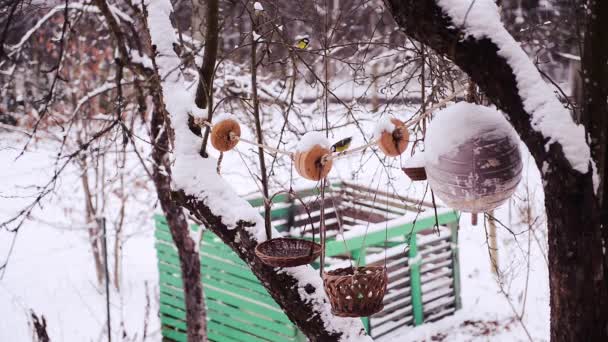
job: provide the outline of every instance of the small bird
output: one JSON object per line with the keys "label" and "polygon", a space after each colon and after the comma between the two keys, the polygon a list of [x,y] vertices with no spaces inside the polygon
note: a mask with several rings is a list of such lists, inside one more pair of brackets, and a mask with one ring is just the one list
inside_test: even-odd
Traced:
{"label": "small bird", "polygon": [[332,152],[343,152],[347,150],[349,148],[352,141],[352,137],[348,137],[339,141],[332,146],[331,149]]}
{"label": "small bird", "polygon": [[306,49],[308,46],[310,41],[308,37],[304,37],[297,40],[296,47],[299,49]]}

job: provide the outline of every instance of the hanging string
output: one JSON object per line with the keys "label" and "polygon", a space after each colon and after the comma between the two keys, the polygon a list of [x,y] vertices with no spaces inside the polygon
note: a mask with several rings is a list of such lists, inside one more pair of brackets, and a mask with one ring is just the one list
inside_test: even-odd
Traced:
{"label": "hanging string", "polygon": [[[468,87],[464,86],[456,90],[456,91],[440,101],[427,110],[405,123],[406,128],[410,128],[416,125],[435,111],[446,104],[451,101],[461,93],[465,91]],[[378,144],[378,140],[372,139],[370,142],[364,145],[344,151],[331,153],[326,155],[322,158],[321,163],[324,164],[330,161],[339,159],[359,153]],[[286,155],[293,159],[294,152],[283,150],[263,144],[238,136],[231,132],[230,135],[230,139],[234,140],[258,147],[267,151],[274,155],[279,154]],[[195,123],[196,125],[208,127],[212,129],[214,125],[204,119],[196,118]],[[329,127],[325,127],[326,133]],[[326,110],[325,116],[327,116],[327,112]]]}
{"label": "hanging string", "polygon": [[333,207],[336,214],[337,221],[338,225],[339,233],[342,237],[343,243],[344,243],[344,247],[348,257],[348,259],[350,263],[350,267],[353,268],[353,261],[352,254],[349,248],[348,247],[346,240],[344,236],[344,229],[342,223],[342,222],[338,208],[336,205],[335,200],[334,190],[333,190],[330,185],[330,192],[332,192],[331,198]]}
{"label": "hanging string", "polygon": [[[320,217],[320,232],[321,246],[320,269],[320,274],[323,278],[324,271],[326,251],[325,252],[326,246],[326,231],[324,215],[325,215],[325,192],[326,178],[321,179],[321,194]],[[314,233],[314,226],[313,231]]]}

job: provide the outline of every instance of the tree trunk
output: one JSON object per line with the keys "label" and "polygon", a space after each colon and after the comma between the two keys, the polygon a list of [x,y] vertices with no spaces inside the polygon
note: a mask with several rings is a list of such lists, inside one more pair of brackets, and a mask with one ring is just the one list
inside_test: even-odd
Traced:
{"label": "tree trunk", "polygon": [[[582,60],[582,77],[588,81],[583,80],[583,95],[579,104],[582,110],[581,120],[589,130],[591,151],[596,164],[600,178],[598,194],[601,215],[600,220],[602,227],[604,246],[608,246],[608,30],[606,30],[606,22],[608,18],[608,1],[591,1],[588,8],[594,14],[587,17]],[[608,279],[608,253],[604,253],[605,260],[604,264],[605,278]]]}
{"label": "tree trunk", "polygon": [[[435,1],[403,0],[385,0],[395,20],[405,33],[450,59],[468,74],[493,103],[506,114],[535,159],[539,170],[548,170],[543,173],[546,209],[548,220],[549,260],[551,307],[551,341],[608,341],[608,314],[606,281],[604,275],[599,203],[594,193],[591,173],[582,174],[572,169],[559,144],[552,144],[546,149],[547,139],[531,126],[530,115],[524,108],[513,71],[505,59],[499,55],[497,46],[487,38],[478,39],[464,34],[443,12]],[[597,8],[605,4],[597,1]]]}
{"label": "tree trunk", "polygon": [[187,333],[189,342],[196,342],[207,341],[206,334],[206,316],[201,278],[201,268],[199,254],[197,248],[197,242],[190,237],[188,223],[182,208],[172,200],[171,195],[170,175],[171,169],[167,158],[169,147],[168,131],[170,126],[166,119],[162,103],[159,100],[159,96],[153,96],[154,108],[151,124],[151,135],[154,142],[152,154],[153,162],[153,178],[160,204],[165,215],[173,239],[178,251],[183,282],[186,312]]}

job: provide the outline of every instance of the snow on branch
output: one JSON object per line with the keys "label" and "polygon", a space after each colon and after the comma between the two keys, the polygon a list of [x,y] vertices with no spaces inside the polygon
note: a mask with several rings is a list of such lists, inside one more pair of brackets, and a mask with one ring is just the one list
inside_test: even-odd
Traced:
{"label": "snow on branch", "polygon": [[548,151],[551,144],[559,143],[572,168],[584,174],[588,172],[591,160],[590,149],[586,141],[584,126],[575,124],[568,110],[558,101],[549,85],[543,81],[539,72],[519,44],[507,31],[501,21],[497,6],[493,0],[437,0],[438,4],[447,15],[451,18],[454,25],[463,30],[467,36],[471,36],[477,39],[488,38],[498,47],[498,55],[504,58],[513,71],[517,83],[518,93],[521,98],[526,112],[530,114],[531,127],[549,140],[544,148]]}
{"label": "snow on branch", "polygon": [[[246,228],[257,241],[265,241],[265,226],[261,216],[247,201],[237,195],[228,183],[216,173],[216,160],[212,158],[202,158],[199,154],[200,138],[189,131],[188,124],[188,114],[196,109],[194,101],[194,87],[183,76],[180,69],[181,61],[174,50],[178,40],[170,20],[172,6],[169,0],[148,0],[146,4],[147,8],[147,19],[152,43],[156,50],[155,62],[161,81],[163,97],[166,109],[170,116],[175,135],[173,174],[174,187],[199,200],[207,206],[213,215],[221,217],[221,222],[229,229],[235,229],[243,222],[247,222]],[[287,271],[298,281],[298,290],[303,303],[311,305],[314,311],[322,320],[327,331],[342,334],[342,341],[372,341],[368,336],[361,335],[362,325],[360,320],[336,318],[332,315],[330,305],[323,290],[319,274],[310,266],[301,266]],[[311,294],[303,289],[311,283],[318,289]],[[273,235],[278,235],[277,231],[273,229]]]}

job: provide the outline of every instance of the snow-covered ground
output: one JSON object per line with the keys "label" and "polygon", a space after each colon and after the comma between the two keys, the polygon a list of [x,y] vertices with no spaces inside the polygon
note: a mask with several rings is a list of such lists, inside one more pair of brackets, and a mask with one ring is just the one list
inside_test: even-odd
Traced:
{"label": "snow-covered ground", "polygon": [[[469,214],[461,216],[460,247],[463,309],[452,316],[435,323],[397,331],[384,341],[526,341],[528,332],[534,341],[549,340],[549,305],[545,228],[542,206],[543,200],[539,172],[524,151],[525,172],[524,179],[511,203],[498,210],[496,215],[509,229],[498,226],[498,253],[501,272],[500,284],[492,273],[482,216],[479,225],[472,227]],[[78,170],[71,165],[60,179],[53,195],[44,200],[18,233],[7,269],[0,283],[0,341],[31,341],[30,309],[46,317],[50,337],[54,341],[101,341],[105,333],[105,291],[98,287],[84,222],[84,205]],[[112,326],[114,341],[142,341],[145,329],[146,340],[160,341],[156,260],[154,247],[152,214],[158,211],[153,187],[138,189],[127,206],[128,218],[125,228],[120,292],[113,289],[111,293]],[[23,144],[19,136],[3,133],[0,142],[0,159],[4,166],[0,171],[0,221],[5,221],[33,199],[24,196],[35,194],[37,189],[32,186],[46,183],[53,173],[56,152],[52,143],[33,144],[27,153],[15,160]],[[388,161],[393,166],[384,169],[372,153],[335,161],[331,176],[368,185],[388,180],[387,170],[397,190],[406,195],[420,197],[424,191],[420,185],[412,185],[407,177],[396,167],[404,161],[397,159]],[[238,145],[239,152],[225,153],[221,171],[240,194],[252,194],[257,190],[242,159],[252,158],[251,147]],[[352,134],[354,146],[365,144],[358,129],[351,125],[332,132],[331,143]],[[0,229],[0,262],[8,255],[14,234]],[[276,173],[275,187],[286,186],[290,181],[290,172],[283,166]],[[521,212],[530,204],[532,217],[538,217],[532,231],[521,220]],[[368,138],[372,136],[373,121],[362,121],[362,128]],[[312,186],[311,182],[294,177],[294,187]],[[137,170],[131,177],[147,183],[145,172]],[[337,115],[332,124],[348,123],[347,117]],[[149,293],[150,315],[146,315],[146,293]],[[292,141],[287,147],[295,147],[298,141]],[[109,216],[115,215],[110,207],[107,212]],[[311,109],[313,117],[320,114]],[[523,313],[522,323],[517,317]],[[244,130],[244,136],[251,133]]]}

